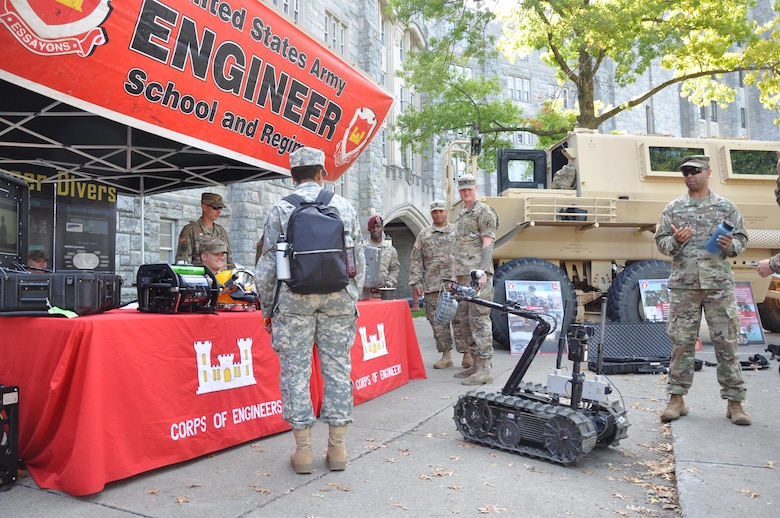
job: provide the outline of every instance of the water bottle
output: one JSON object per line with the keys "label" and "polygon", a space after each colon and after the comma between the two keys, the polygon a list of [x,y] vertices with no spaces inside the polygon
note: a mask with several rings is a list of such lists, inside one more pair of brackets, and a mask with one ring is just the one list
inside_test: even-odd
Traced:
{"label": "water bottle", "polygon": [[346,268],[347,274],[349,278],[355,278],[357,274],[356,265],[355,249],[354,242],[353,238],[349,234],[345,232],[344,236],[345,248],[345,256]]}
{"label": "water bottle", "polygon": [[283,281],[291,279],[291,274],[289,254],[288,251],[289,243],[286,242],[286,238],[284,234],[281,234],[276,244],[276,257],[277,279]]}
{"label": "water bottle", "polygon": [[723,223],[719,224],[715,231],[706,244],[705,247],[707,251],[713,254],[718,254],[723,250],[720,246],[717,241],[718,237],[733,233],[734,227],[732,223],[728,221],[723,221]]}

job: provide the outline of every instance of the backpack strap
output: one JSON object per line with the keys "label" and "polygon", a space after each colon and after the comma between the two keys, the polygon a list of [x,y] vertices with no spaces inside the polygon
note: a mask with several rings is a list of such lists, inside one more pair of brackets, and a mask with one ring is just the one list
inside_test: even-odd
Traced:
{"label": "backpack strap", "polygon": [[328,205],[334,196],[333,192],[326,189],[321,189],[314,203],[319,203],[323,205]]}

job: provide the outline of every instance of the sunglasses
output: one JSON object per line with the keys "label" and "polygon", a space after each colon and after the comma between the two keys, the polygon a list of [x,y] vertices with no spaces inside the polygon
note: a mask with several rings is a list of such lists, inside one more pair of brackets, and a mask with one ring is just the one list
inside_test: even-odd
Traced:
{"label": "sunglasses", "polygon": [[705,169],[702,168],[686,168],[681,171],[684,177],[686,177],[692,175],[696,175],[700,173]]}
{"label": "sunglasses", "polygon": [[216,211],[220,211],[223,210],[223,207],[218,207],[211,205],[209,205],[210,208]]}

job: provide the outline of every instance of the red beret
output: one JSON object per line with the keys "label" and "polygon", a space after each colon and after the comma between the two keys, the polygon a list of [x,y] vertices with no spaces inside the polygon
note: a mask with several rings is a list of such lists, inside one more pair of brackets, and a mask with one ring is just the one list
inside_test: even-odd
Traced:
{"label": "red beret", "polygon": [[370,217],[368,221],[367,228],[369,231],[374,227],[377,222],[381,225],[383,225],[383,221],[381,216],[379,215],[374,215]]}

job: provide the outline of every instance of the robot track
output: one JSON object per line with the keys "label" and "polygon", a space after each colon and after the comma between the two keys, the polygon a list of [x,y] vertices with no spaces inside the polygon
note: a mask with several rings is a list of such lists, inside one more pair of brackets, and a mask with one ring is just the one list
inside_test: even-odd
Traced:
{"label": "robot track", "polygon": [[454,418],[457,428],[467,440],[491,447],[542,459],[568,466],[576,463],[597,446],[599,432],[591,419],[581,413],[568,407],[551,404],[540,400],[480,391],[471,391],[460,397],[455,406]]}

